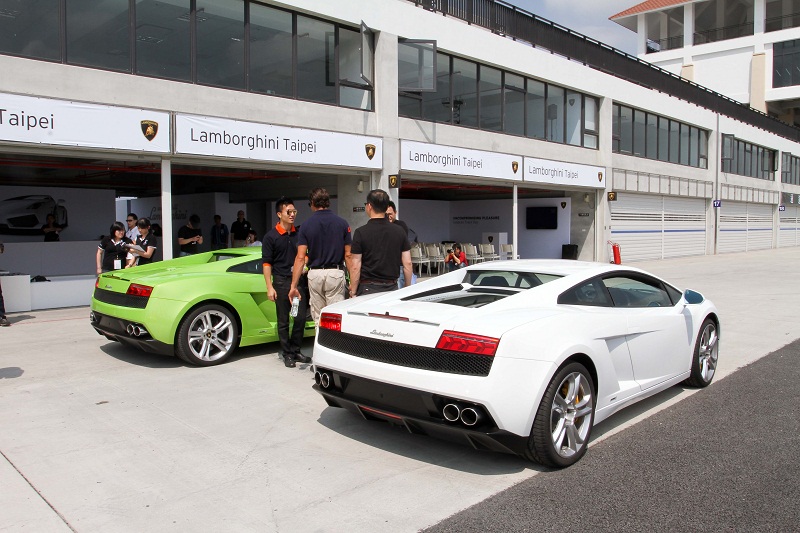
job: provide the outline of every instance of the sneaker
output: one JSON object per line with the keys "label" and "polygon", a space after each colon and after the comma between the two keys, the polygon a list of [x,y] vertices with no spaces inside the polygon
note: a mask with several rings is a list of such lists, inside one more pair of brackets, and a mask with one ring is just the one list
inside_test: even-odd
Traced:
{"label": "sneaker", "polygon": [[284,366],[288,368],[292,368],[296,367],[296,364],[294,358],[290,355],[284,356]]}
{"label": "sneaker", "polygon": [[302,352],[298,352],[294,354],[293,353],[293,357],[296,362],[303,363],[310,363],[312,360],[312,358],[303,354]]}
{"label": "sneaker", "polygon": [[0,318],[0,327],[7,327],[11,325],[6,316],[2,316],[4,317]]}

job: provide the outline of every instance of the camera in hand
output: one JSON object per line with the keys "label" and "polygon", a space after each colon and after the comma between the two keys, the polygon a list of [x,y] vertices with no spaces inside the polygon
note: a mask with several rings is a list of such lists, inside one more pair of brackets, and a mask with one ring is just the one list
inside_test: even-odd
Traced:
{"label": "camera in hand", "polygon": [[453,253],[453,249],[447,249],[447,253],[449,254]]}

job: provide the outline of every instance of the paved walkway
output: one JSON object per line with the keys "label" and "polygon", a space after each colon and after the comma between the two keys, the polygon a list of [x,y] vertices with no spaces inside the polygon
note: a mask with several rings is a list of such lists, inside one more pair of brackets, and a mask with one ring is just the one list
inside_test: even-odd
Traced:
{"label": "paved walkway", "polygon": [[[418,531],[538,474],[543,470],[512,456],[474,451],[465,447],[402,432],[384,424],[368,423],[342,410],[328,408],[311,388],[311,373],[301,367],[287,370],[276,356],[277,345],[246,348],[231,363],[211,368],[186,367],[177,359],[144,354],[107,341],[89,327],[87,307],[10,315],[13,326],[0,332],[0,531],[316,531],[389,532]],[[800,337],[796,308],[800,290],[800,248],[636,264],[675,282],[680,287],[698,289],[717,303],[723,320],[719,379]],[[693,394],[676,387],[612,417],[597,427],[586,461],[613,435]],[[703,513],[703,501],[693,511]]]}

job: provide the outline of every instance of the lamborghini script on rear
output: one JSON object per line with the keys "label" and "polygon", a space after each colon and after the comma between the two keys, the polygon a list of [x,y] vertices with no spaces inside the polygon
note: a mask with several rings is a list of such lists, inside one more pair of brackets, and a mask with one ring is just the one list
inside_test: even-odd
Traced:
{"label": "lamborghini script on rear", "polygon": [[681,291],[642,270],[625,266],[571,261],[530,260],[482,263],[399,291],[346,300],[323,310],[314,351],[316,389],[330,406],[347,408],[368,419],[381,420],[403,426],[410,432],[462,440],[477,448],[515,453],[548,466],[565,467],[577,462],[586,451],[592,427],[621,408],[681,382],[703,388],[713,380],[718,358],[719,321],[715,306],[695,291]]}

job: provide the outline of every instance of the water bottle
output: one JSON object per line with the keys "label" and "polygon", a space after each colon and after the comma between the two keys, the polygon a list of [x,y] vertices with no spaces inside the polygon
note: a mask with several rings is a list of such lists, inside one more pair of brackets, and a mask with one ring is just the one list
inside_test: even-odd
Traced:
{"label": "water bottle", "polygon": [[297,317],[299,305],[299,297],[294,297],[292,300],[292,304],[290,314],[291,317]]}

